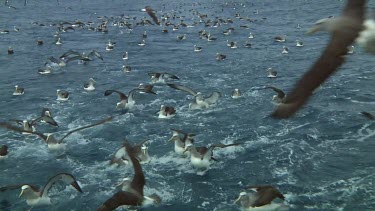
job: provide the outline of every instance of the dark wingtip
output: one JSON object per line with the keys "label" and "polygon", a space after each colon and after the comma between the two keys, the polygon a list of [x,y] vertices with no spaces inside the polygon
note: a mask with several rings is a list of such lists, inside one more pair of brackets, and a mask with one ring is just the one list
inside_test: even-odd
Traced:
{"label": "dark wingtip", "polygon": [[104,96],[107,96],[112,94],[113,92],[113,90],[106,90],[104,94]]}
{"label": "dark wingtip", "polygon": [[375,120],[375,116],[372,114],[368,112],[363,111],[360,113],[368,119],[371,120]]}
{"label": "dark wingtip", "polygon": [[70,184],[75,188],[75,189],[81,193],[83,193],[82,189],[81,188],[77,182],[75,181]]}

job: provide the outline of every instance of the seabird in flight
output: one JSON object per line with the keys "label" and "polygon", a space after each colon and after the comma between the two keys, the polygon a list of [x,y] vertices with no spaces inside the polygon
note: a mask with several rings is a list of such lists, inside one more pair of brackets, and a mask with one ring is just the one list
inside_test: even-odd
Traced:
{"label": "seabird in flight", "polygon": [[135,152],[136,150],[131,146],[129,142],[125,140],[124,144],[126,149],[127,154],[128,154],[130,159],[133,164],[134,171],[134,175],[129,187],[127,191],[119,191],[106,201],[99,207],[98,211],[111,211],[123,205],[130,206],[145,206],[151,204],[158,204],[161,202],[161,198],[158,195],[154,194],[147,196],[144,195],[144,186],[146,182],[145,177],[143,173],[142,168],[136,156]]}
{"label": "seabird in flight", "polygon": [[[150,162],[151,159],[148,152],[148,148],[145,144],[145,143],[150,140],[144,140],[133,146],[133,149],[136,157],[139,161],[141,164]],[[126,151],[125,145],[122,146],[124,147],[122,147],[116,151],[110,162],[110,165],[116,164],[120,165],[125,164],[129,164],[130,160],[129,156]]]}
{"label": "seabird in flight", "polygon": [[209,106],[215,105],[221,96],[221,93],[219,92],[213,92],[208,98],[204,98],[202,93],[200,92],[196,92],[189,88],[181,85],[167,83],[167,85],[171,87],[172,88],[186,92],[190,94],[195,98],[193,102],[189,104],[189,109],[193,110],[198,109],[203,109],[211,107]]}
{"label": "seabird in flight", "polygon": [[25,198],[28,205],[33,206],[51,204],[51,200],[48,196],[48,192],[52,186],[61,181],[65,184],[73,186],[76,190],[82,193],[84,193],[83,192],[73,175],[72,175],[68,173],[60,173],[56,175],[49,179],[45,186],[41,189],[33,185],[27,184],[9,185],[11,186],[0,187],[0,192],[8,191],[9,190],[13,190],[21,188],[21,192],[19,196]]}
{"label": "seabird in flight", "polygon": [[166,80],[172,79],[179,80],[179,79],[180,78],[175,75],[165,72],[160,72],[162,73],[156,72],[149,72],[148,75],[149,75],[152,82],[155,83],[165,83]]}
{"label": "seabird in flight", "polygon": [[141,89],[137,88],[132,90],[128,93],[128,96],[127,96],[123,93],[117,90],[106,90],[104,94],[106,96],[108,96],[115,92],[116,93],[118,94],[120,98],[120,102],[117,103],[116,108],[117,109],[130,109],[135,103],[134,98],[133,100],[133,95],[135,92],[139,92],[142,91],[146,93],[157,94],[152,91],[149,91],[145,89]]}
{"label": "seabird in flight", "polygon": [[283,101],[286,96],[286,94],[281,90],[277,88],[272,86],[270,86],[266,87],[266,88],[274,90],[277,94],[278,95],[274,95],[272,99],[275,103],[279,103],[278,104],[283,102]]}
{"label": "seabird in flight", "polygon": [[63,137],[58,140],[54,138],[53,134],[48,134],[46,135],[42,133],[34,131],[28,131],[23,129],[4,122],[0,122],[0,127],[3,127],[17,132],[28,133],[34,134],[40,137],[47,144],[49,149],[61,149],[65,148],[65,144],[62,143],[64,139],[73,133],[85,129],[100,125],[112,120],[114,118],[110,117],[105,119],[104,119],[96,123],[74,129],[66,133]]}
{"label": "seabird in flight", "polygon": [[249,189],[253,189],[257,192],[253,193],[248,193],[244,191],[240,193],[239,197],[234,201],[234,204],[240,203],[241,208],[251,210],[251,208],[264,208],[261,210],[278,210],[283,207],[287,209],[287,206],[283,204],[272,203],[273,200],[277,198],[284,200],[285,198],[281,192],[279,190],[272,186],[268,185],[263,185],[265,186],[253,186],[247,187]]}
{"label": "seabird in flight", "polygon": [[145,9],[145,10],[148,14],[153,20],[157,25],[160,25],[160,23],[154,12],[150,6],[146,6]]}
{"label": "seabird in flight", "polygon": [[149,93],[154,94],[156,95],[157,93],[153,91],[153,88],[154,86],[150,84],[146,84],[140,83],[138,87],[138,89],[141,89],[140,93]]}
{"label": "seabird in flight", "polygon": [[48,108],[43,108],[42,112],[41,113],[41,122],[44,122],[54,126],[57,126],[58,128],[58,124],[53,118],[51,112]]}
{"label": "seabird in flight", "polygon": [[187,147],[185,146],[190,145],[191,145],[194,143],[194,139],[195,134],[189,133],[184,132],[184,131],[174,129],[170,129],[172,130],[172,137],[167,141],[174,141],[174,150],[176,154],[181,155],[190,155],[190,151],[186,151]]}
{"label": "seabird in flight", "polygon": [[186,147],[185,152],[188,151],[190,152],[190,161],[194,168],[201,169],[204,171],[208,170],[209,167],[211,163],[211,160],[217,161],[213,156],[213,150],[218,147],[220,148],[224,148],[232,146],[236,146],[241,145],[238,143],[225,145],[221,143],[217,144],[213,144],[209,147],[196,147],[191,144],[187,144]]}
{"label": "seabird in flight", "polygon": [[292,90],[272,114],[273,117],[278,118],[287,118],[291,116],[301,108],[305,104],[316,88],[317,88],[337,70],[344,62],[347,54],[348,48],[355,41],[363,27],[363,21],[365,16],[366,6],[366,0],[348,0],[341,16],[332,18],[326,18],[318,21],[313,28],[311,28],[307,33],[313,33],[321,30],[325,30],[331,33],[331,38],[329,43],[318,60],[315,63],[302,77],[296,84]]}

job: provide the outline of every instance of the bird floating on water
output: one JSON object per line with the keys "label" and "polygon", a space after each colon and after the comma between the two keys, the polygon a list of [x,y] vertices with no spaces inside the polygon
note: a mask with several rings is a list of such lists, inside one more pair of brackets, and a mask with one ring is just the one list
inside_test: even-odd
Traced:
{"label": "bird floating on water", "polygon": [[237,88],[236,88],[232,91],[231,98],[236,99],[243,97],[242,96],[242,95],[241,91]]}
{"label": "bird floating on water", "polygon": [[17,85],[15,85],[15,89],[13,93],[13,95],[18,96],[19,95],[23,95],[24,93],[24,88],[20,87]]}
{"label": "bird floating on water", "polygon": [[69,92],[66,92],[68,91],[58,89],[56,92],[57,92],[57,100],[60,101],[67,101],[69,98]]}

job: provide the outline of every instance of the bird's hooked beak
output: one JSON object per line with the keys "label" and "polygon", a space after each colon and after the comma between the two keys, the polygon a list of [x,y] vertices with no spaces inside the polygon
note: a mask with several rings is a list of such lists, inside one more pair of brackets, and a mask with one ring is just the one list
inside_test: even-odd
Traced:
{"label": "bird's hooked beak", "polygon": [[178,136],[174,135],[172,135],[172,137],[166,142],[175,141]]}
{"label": "bird's hooked beak", "polygon": [[190,151],[190,150],[192,146],[192,144],[190,143],[188,144],[186,144],[185,149],[183,153],[183,155],[186,151]]}
{"label": "bird's hooked beak", "polygon": [[22,189],[21,194],[20,192],[19,197],[21,197],[23,195],[24,191],[24,189]]}
{"label": "bird's hooked beak", "polygon": [[241,192],[239,196],[233,203],[234,204],[236,204],[242,197],[246,195],[246,192]]}

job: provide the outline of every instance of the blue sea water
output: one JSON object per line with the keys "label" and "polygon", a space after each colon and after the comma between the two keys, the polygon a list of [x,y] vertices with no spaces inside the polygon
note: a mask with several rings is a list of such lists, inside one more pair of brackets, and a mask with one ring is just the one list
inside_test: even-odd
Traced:
{"label": "blue sea water", "polygon": [[[272,102],[273,91],[262,87],[272,85],[286,91],[290,90],[298,79],[317,59],[330,37],[324,32],[309,37],[304,33],[316,20],[340,13],[346,1],[306,0],[200,1],[123,1],[119,0],[101,1],[82,0],[53,1],[29,0],[24,7],[24,1],[9,1],[16,9],[0,5],[0,30],[8,29],[10,34],[0,34],[0,120],[37,118],[44,107],[48,107],[61,127],[55,128],[40,123],[36,130],[61,137],[68,131],[110,116],[116,116],[112,122],[73,134],[66,139],[67,147],[63,152],[51,152],[40,138],[0,129],[0,144],[9,145],[9,158],[0,161],[0,187],[12,184],[28,183],[43,186],[50,176],[67,171],[75,176],[85,193],[81,194],[70,187],[51,190],[52,206],[36,207],[31,210],[95,210],[117,191],[116,185],[123,177],[132,177],[132,167],[109,167],[108,162],[125,138],[135,143],[147,139],[152,162],[142,165],[147,180],[145,194],[158,193],[162,198],[162,204],[144,210],[240,210],[233,202],[245,185],[271,184],[277,187],[286,197],[285,203],[293,210],[375,210],[375,177],[374,148],[375,124],[360,115],[360,111],[374,112],[374,57],[365,53],[357,46],[340,70],[323,85],[304,108],[292,118],[283,121],[268,117],[275,106]],[[155,85],[156,95],[136,94],[136,106],[126,114],[115,110],[117,96],[103,96],[106,89],[117,89],[127,93],[139,84],[149,82],[148,72],[168,72],[178,75],[180,80],[176,82],[208,95],[213,91],[220,91],[223,95],[216,107],[201,111],[188,111],[188,104],[191,99],[187,94],[162,85]],[[173,144],[166,142],[171,136],[171,127],[196,134],[196,145],[241,142],[241,146],[215,150],[215,156],[219,161],[212,164],[210,170],[203,176],[197,175],[187,159],[179,157],[173,153]],[[156,10],[158,16],[165,13],[182,17],[185,23],[191,24],[200,20],[191,10],[208,15],[208,19],[231,18],[235,23],[206,28],[203,23],[191,28],[180,27],[176,32],[169,26],[169,34],[162,33],[160,25],[138,26],[131,31],[124,27],[112,26],[113,21],[121,19],[122,15],[138,18],[133,23],[148,15],[140,10],[148,5]],[[73,62],[49,75],[38,75],[38,70],[50,56],[58,57],[70,49],[80,52],[98,51],[105,60],[96,59],[84,65]],[[109,19],[108,33],[90,31],[85,28],[60,34],[63,45],[54,45],[56,26],[50,25],[65,21],[92,21],[96,26],[103,18]],[[29,207],[23,199],[18,198],[19,190],[0,193],[0,210],[25,210]],[[171,119],[158,119],[156,113],[163,104],[177,108],[177,115]],[[70,99],[65,102],[56,101],[56,89],[70,91]],[[84,91],[83,85],[91,76],[98,82],[94,92]],[[129,64],[133,69],[129,74],[120,70],[125,63],[121,58],[125,51],[129,52]],[[209,42],[199,38],[198,31],[205,29],[218,40]],[[271,79],[266,77],[269,66],[278,71],[279,78]],[[24,87],[25,95],[12,96],[15,84]],[[243,92],[243,98],[233,99],[229,96],[235,87]],[[250,49],[243,47],[250,32],[255,35]],[[116,42],[115,50],[107,52],[104,47],[109,40]],[[145,47],[137,46],[145,30],[148,35]],[[226,46],[227,40],[238,42],[239,48],[231,49]],[[286,43],[274,43],[274,36],[286,36]],[[219,62],[215,60],[216,53],[227,54],[227,59]],[[251,22],[235,18],[236,12],[255,21]],[[223,36],[223,31],[230,27],[236,28],[231,35]],[[187,34],[187,40],[177,41],[175,36]],[[281,54],[283,45],[289,47],[289,55]],[[295,47],[296,38],[304,42],[304,47]],[[202,46],[202,52],[193,52],[193,45]],[[44,40],[44,46],[35,45],[38,37]],[[6,55],[9,45],[14,49],[14,55]],[[176,18],[172,22],[179,23],[180,19]],[[248,24],[248,30],[241,27]],[[15,25],[20,31],[13,31]]]}

